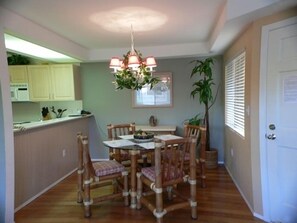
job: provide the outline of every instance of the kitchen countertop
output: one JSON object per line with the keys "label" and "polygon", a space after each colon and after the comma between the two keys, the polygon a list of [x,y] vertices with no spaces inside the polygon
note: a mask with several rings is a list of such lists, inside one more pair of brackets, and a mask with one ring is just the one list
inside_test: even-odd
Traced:
{"label": "kitchen countertop", "polygon": [[79,119],[84,118],[88,118],[94,115],[92,115],[92,114],[90,115],[85,115],[66,117],[58,118],[42,121],[35,121],[27,123],[18,124],[14,124],[13,127],[13,129],[14,133],[19,132],[23,132],[30,129],[38,128],[61,123]]}

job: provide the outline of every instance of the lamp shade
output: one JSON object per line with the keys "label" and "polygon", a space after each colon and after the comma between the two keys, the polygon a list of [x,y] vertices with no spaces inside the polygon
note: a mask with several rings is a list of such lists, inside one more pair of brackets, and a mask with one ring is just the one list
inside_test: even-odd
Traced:
{"label": "lamp shade", "polygon": [[129,55],[128,62],[128,67],[135,68],[135,67],[139,67],[140,63],[139,59],[137,55]]}
{"label": "lamp shade", "polygon": [[120,68],[121,66],[120,59],[117,57],[112,57],[111,61],[110,62],[110,66],[108,67],[113,68]]}
{"label": "lamp shade", "polygon": [[154,57],[152,56],[150,56],[146,58],[146,66],[149,67],[156,67],[157,65]]}

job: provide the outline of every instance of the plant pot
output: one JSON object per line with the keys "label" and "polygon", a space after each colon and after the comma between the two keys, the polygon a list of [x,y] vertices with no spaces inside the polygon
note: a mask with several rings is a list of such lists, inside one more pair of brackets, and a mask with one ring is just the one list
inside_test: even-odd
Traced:
{"label": "plant pot", "polygon": [[205,165],[207,169],[216,169],[218,166],[218,151],[216,149],[212,149],[209,151],[205,151],[206,153],[206,158]]}

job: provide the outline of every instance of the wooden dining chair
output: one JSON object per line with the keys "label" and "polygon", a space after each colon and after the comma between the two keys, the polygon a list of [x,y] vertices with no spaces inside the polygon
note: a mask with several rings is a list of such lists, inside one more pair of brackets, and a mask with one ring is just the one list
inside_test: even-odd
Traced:
{"label": "wooden dining chair", "polygon": [[[124,202],[125,206],[129,206],[128,194],[128,173],[123,165],[114,160],[92,162],[90,157],[88,141],[88,137],[79,133],[77,134],[78,152],[78,184],[77,203],[84,203],[84,217],[91,217],[91,205],[94,205],[106,200],[113,199],[120,197],[124,197]],[[110,194],[101,194],[99,188],[110,186],[113,192]],[[92,192],[94,189],[99,189],[96,193]]]}
{"label": "wooden dining chair", "polygon": [[[156,218],[158,223],[163,223],[163,216],[169,212],[186,207],[191,207],[191,215],[192,219],[197,219],[196,185],[196,163],[195,159],[196,153],[196,147],[197,139],[193,137],[191,138],[186,138],[163,141],[162,143],[158,142],[155,143],[155,166],[143,168],[137,174],[137,209],[140,209],[144,205],[153,213]],[[186,151],[190,151],[190,168],[189,175],[186,175],[184,171],[184,159]],[[170,201],[165,203],[165,196],[163,196],[163,191],[167,191],[167,199]],[[185,181],[188,185],[178,186],[181,184],[185,184]],[[144,186],[146,186],[146,190],[144,190]],[[177,195],[174,198],[173,194]],[[152,191],[146,191],[150,189]],[[155,197],[150,197],[152,195]]]}
{"label": "wooden dining chair", "polygon": [[[124,124],[111,124],[107,125],[108,138],[109,140],[113,140],[120,139],[119,135],[120,136],[127,135],[131,135],[135,133],[135,123],[126,123]],[[130,166],[130,156],[128,151],[127,150],[123,150],[110,148],[110,159],[112,160],[114,159],[119,162],[126,166]],[[147,152],[145,151],[140,151],[140,156],[138,159],[138,163],[142,163],[145,167],[147,164]]]}
{"label": "wooden dining chair", "polygon": [[[203,126],[185,124],[184,127],[184,137],[194,137],[198,140],[197,146],[197,150],[199,150],[195,153],[198,154],[198,158],[196,159],[196,163],[199,170],[197,173],[197,177],[200,178],[201,182],[201,187],[204,188],[206,187],[206,177],[205,160],[206,140],[206,128]],[[189,170],[189,158],[190,156],[188,151],[186,152],[185,161],[185,171]]]}
{"label": "wooden dining chair", "polygon": [[[130,135],[135,133],[135,123],[127,123],[123,124],[109,124],[107,125],[108,139],[111,140],[115,140],[120,139],[119,136],[126,135]],[[127,166],[130,160],[130,157],[128,151],[118,149],[110,148],[109,150],[109,154],[110,160],[115,160]]]}

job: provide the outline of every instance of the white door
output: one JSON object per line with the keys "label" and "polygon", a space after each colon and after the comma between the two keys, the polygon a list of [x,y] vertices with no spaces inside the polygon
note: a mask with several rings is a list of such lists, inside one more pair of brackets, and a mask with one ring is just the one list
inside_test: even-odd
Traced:
{"label": "white door", "polygon": [[265,128],[266,134],[265,145],[262,149],[266,149],[267,187],[267,193],[269,214],[271,222],[292,223],[297,223],[297,19],[295,19],[288,24],[282,24],[281,27],[276,27],[268,32],[267,64],[266,83],[266,115]]}

